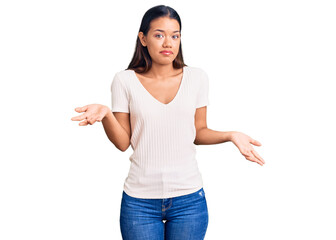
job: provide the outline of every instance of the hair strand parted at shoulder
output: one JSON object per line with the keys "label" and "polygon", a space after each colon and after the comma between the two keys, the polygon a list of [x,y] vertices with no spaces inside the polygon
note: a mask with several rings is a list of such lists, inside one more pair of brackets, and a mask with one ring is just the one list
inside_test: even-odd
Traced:
{"label": "hair strand parted at shoulder", "polygon": [[[182,26],[180,18],[177,12],[172,8],[168,6],[162,5],[158,5],[149,9],[144,15],[142,19],[140,27],[139,32],[143,32],[143,34],[147,36],[150,26],[151,21],[158,18],[163,17],[168,17],[177,20],[180,26],[180,31],[182,30]],[[137,39],[134,53],[131,61],[129,65],[126,70],[131,69],[138,73],[144,73],[150,70],[152,65],[152,61],[147,48],[142,45],[138,36],[137,35]],[[182,42],[180,42],[179,51],[176,57],[173,62],[173,67],[177,69],[183,68],[186,64],[184,63],[182,51]]]}

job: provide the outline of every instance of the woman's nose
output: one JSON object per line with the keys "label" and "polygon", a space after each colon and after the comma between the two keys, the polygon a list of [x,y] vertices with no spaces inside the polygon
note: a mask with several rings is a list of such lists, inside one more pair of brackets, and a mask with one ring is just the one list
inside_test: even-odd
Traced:
{"label": "woman's nose", "polygon": [[171,40],[169,38],[165,38],[164,43],[163,45],[167,47],[171,47]]}

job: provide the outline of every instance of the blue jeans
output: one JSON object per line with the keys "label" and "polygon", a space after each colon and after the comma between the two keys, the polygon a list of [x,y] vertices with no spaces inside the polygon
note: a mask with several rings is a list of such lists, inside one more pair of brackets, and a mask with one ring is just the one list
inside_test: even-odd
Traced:
{"label": "blue jeans", "polygon": [[177,197],[162,199],[145,199],[132,197],[128,195],[123,191],[121,203],[120,218],[120,227],[123,240],[203,240],[208,226],[208,209],[204,191],[203,188],[193,193]]}

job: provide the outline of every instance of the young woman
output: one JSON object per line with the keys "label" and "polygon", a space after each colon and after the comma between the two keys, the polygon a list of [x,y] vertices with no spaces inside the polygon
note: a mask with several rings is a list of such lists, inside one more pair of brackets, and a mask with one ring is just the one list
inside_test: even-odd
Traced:
{"label": "young woman", "polygon": [[128,176],[125,180],[121,203],[120,220],[120,228],[123,239],[131,240],[142,239],[154,240],[158,239],[181,240],[195,240],[204,239],[208,224],[208,211],[202,179],[195,156],[196,152],[195,145],[206,144],[215,144],[232,141],[246,158],[261,165],[265,163],[251,145],[262,146],[259,142],[240,132],[219,132],[207,128],[206,117],[209,84],[207,74],[201,68],[187,66],[183,60],[181,41],[181,19],[175,10],[168,6],[160,5],[148,10],[143,17],[137,39],[136,48],[132,59],[127,69],[117,72],[111,84],[112,102],[112,111],[106,105],[92,104],[76,108],[76,112],[85,113],[71,119],[81,121],[78,125],[83,126],[101,121],[109,139],[120,151],[126,151],[131,144],[134,153],[128,158],[131,162]]}

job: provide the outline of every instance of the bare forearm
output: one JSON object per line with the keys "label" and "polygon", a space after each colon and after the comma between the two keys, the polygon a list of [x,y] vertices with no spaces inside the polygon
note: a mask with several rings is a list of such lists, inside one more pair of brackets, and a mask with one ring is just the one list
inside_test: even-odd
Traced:
{"label": "bare forearm", "polygon": [[112,112],[110,112],[102,119],[102,123],[106,134],[108,138],[119,150],[124,151],[129,147],[130,143],[130,138],[124,128],[122,127],[114,116]]}
{"label": "bare forearm", "polygon": [[199,130],[198,129],[194,143],[196,145],[206,145],[223,143],[229,141],[231,141],[231,136],[233,132],[233,131],[224,132],[220,131],[216,131],[208,128],[203,128]]}

